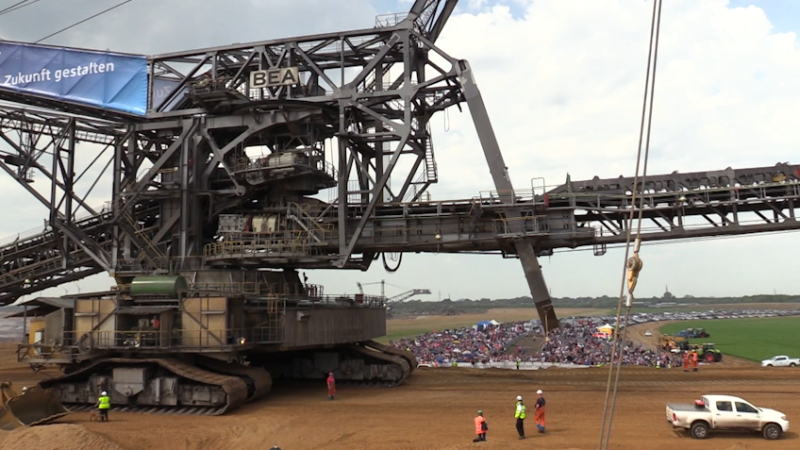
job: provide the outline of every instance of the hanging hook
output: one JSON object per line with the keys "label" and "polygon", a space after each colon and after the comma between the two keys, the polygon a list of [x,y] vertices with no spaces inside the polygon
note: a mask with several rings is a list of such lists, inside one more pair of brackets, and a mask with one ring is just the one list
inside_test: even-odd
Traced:
{"label": "hanging hook", "polygon": [[641,244],[641,238],[637,235],[634,252],[632,256],[627,260],[626,264],[627,272],[628,294],[627,307],[631,305],[633,294],[638,281],[638,277],[640,272],[643,267],[643,262],[639,256],[639,252]]}

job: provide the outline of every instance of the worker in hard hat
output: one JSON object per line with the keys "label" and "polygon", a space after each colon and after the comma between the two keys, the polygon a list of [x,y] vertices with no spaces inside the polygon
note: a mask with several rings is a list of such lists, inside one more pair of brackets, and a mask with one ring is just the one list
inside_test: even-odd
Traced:
{"label": "worker in hard hat", "polygon": [[538,429],[539,433],[545,433],[545,406],[546,402],[543,396],[543,390],[537,390],[537,399],[535,405],[535,422]]}
{"label": "worker in hard hat", "polygon": [[110,408],[110,397],[108,396],[106,391],[102,391],[100,396],[97,401],[96,405],[100,413],[100,417],[101,421],[108,421],[108,411]]}
{"label": "worker in hard hat", "polygon": [[334,372],[329,372],[327,380],[328,394],[329,400],[334,400],[335,390],[335,379],[333,373]]}
{"label": "worker in hard hat", "polygon": [[477,437],[472,442],[477,442],[486,441],[486,431],[488,430],[488,426],[484,417],[483,416],[483,411],[478,409],[478,416],[474,420]]}
{"label": "worker in hard hat", "polygon": [[522,396],[517,396],[516,399],[517,400],[516,405],[515,415],[516,421],[516,428],[519,435],[519,439],[525,439],[524,426],[524,420],[526,416],[525,412],[526,408],[522,400]]}
{"label": "worker in hard hat", "polygon": [[22,388],[22,395],[25,395],[27,392],[27,388],[28,390],[27,386],[26,386]]}

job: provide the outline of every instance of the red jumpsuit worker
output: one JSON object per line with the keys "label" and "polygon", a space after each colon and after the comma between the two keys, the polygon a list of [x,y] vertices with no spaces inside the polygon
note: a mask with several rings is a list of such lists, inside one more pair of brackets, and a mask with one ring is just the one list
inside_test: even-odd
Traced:
{"label": "red jumpsuit worker", "polygon": [[689,371],[690,361],[690,352],[686,351],[683,356],[683,362],[684,372],[688,372]]}
{"label": "red jumpsuit worker", "polygon": [[333,374],[333,372],[329,372],[329,375],[327,379],[328,394],[329,400],[334,400],[335,390],[335,380]]}
{"label": "red jumpsuit worker", "polygon": [[697,369],[698,363],[698,355],[696,351],[692,352],[692,357],[693,371],[698,371],[698,367]]}
{"label": "red jumpsuit worker", "polygon": [[542,390],[537,390],[537,399],[535,405],[535,422],[538,429],[539,433],[545,433],[545,401]]}

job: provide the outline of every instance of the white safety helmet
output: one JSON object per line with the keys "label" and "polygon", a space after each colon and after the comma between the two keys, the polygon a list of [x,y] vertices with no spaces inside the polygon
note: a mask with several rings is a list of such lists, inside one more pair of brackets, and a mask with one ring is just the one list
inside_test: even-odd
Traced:
{"label": "white safety helmet", "polygon": [[541,390],[537,390],[537,392],[535,393],[539,394],[543,394],[543,391]]}
{"label": "white safety helmet", "polygon": [[522,396],[517,396],[516,399],[518,401],[522,401]]}
{"label": "white safety helmet", "polygon": [[107,392],[106,391],[102,391],[101,394],[102,396],[106,396],[107,394]]}

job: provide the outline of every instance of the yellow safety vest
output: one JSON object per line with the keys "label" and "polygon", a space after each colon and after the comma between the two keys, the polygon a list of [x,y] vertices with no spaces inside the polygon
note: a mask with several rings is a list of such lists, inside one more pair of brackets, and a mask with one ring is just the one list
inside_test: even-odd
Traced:
{"label": "yellow safety vest", "polygon": [[98,409],[110,409],[110,397],[106,396],[102,396],[100,397],[99,398],[99,404]]}
{"label": "yellow safety vest", "polygon": [[517,402],[516,412],[515,414],[515,418],[524,419],[525,419],[526,415],[525,413],[526,409],[525,405],[520,402]]}

